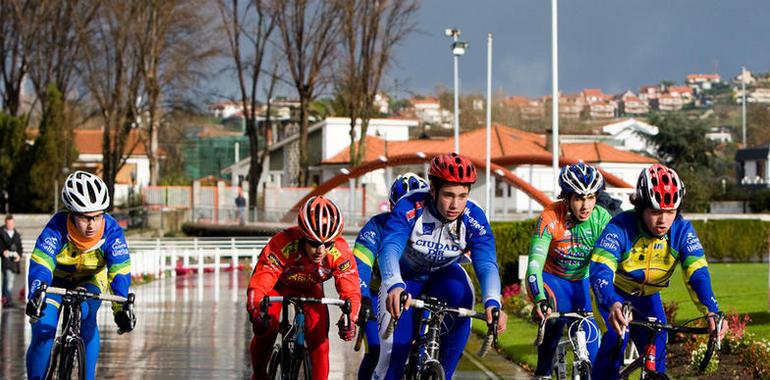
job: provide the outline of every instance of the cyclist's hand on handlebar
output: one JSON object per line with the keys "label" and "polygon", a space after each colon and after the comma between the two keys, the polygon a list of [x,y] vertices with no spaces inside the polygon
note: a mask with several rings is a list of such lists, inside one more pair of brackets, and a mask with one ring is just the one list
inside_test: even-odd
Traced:
{"label": "cyclist's hand on handlebar", "polygon": [[545,300],[541,300],[536,303],[532,313],[532,317],[533,321],[538,322],[548,318],[552,314],[552,309],[549,303]]}
{"label": "cyclist's hand on handlebar", "polygon": [[623,305],[619,302],[615,302],[611,307],[609,311],[609,316],[608,320],[611,327],[619,334],[622,334],[623,328],[628,326],[629,321],[626,320],[623,314]]}
{"label": "cyclist's hand on handlebar", "polygon": [[134,303],[134,294],[130,293],[128,296],[128,301],[122,305],[120,309],[114,312],[114,320],[119,329],[119,333],[124,333],[131,332],[135,328],[136,322],[136,318],[133,307]]}
{"label": "cyclist's hand on handlebar", "polygon": [[[714,331],[716,328],[716,321],[720,316],[716,313],[708,313],[708,319],[707,317],[708,323],[709,331]],[[729,327],[727,320],[725,318],[721,318],[721,324],[719,332],[719,339],[722,339],[726,333]]]}
{"label": "cyclist's hand on handlebar", "polygon": [[346,321],[344,314],[340,319],[337,324],[339,331],[339,336],[341,340],[347,341],[351,341],[355,338],[356,334],[356,324],[350,321]]}
{"label": "cyclist's hand on handlebar", "polygon": [[30,323],[35,323],[44,315],[43,311],[46,307],[45,298],[44,292],[48,285],[44,283],[36,289],[32,297],[28,299],[25,310],[25,314],[30,317]]}
{"label": "cyclist's hand on handlebar", "polygon": [[[499,312],[497,330],[497,334],[502,334],[506,329],[507,319],[508,319],[507,315],[504,311],[500,309]],[[486,308],[486,320],[488,325],[493,323],[493,311],[498,307],[492,306]]]}
{"label": "cyclist's hand on handlebar", "polygon": [[[399,287],[395,287],[388,293],[386,303],[386,309],[394,318],[398,318],[402,312],[400,299],[402,294],[405,290]],[[407,294],[407,300],[404,306],[404,310],[408,310],[411,305],[411,295]]]}

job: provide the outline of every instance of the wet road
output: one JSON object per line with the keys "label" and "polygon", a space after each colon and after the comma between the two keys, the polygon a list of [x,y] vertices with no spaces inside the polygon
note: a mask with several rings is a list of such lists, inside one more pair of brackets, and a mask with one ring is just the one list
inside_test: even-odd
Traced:
{"label": "wet road", "polygon": [[[246,274],[220,273],[167,278],[136,287],[138,324],[135,332],[118,337],[110,312],[100,312],[101,353],[97,370],[97,379],[247,379],[250,375],[248,344],[252,336],[245,312],[245,284],[248,278]],[[25,379],[24,352],[30,338],[30,329],[24,318],[23,308],[4,309],[0,321],[0,379]],[[334,333],[330,333],[330,379],[354,379],[361,354],[353,351],[352,344],[345,344]],[[488,376],[471,361],[463,360],[454,379],[475,379],[498,378],[494,375]],[[510,372],[498,373],[503,378],[526,378],[510,364]],[[339,319],[338,309],[330,307],[331,321]],[[328,281],[328,294],[333,294],[333,285]]]}

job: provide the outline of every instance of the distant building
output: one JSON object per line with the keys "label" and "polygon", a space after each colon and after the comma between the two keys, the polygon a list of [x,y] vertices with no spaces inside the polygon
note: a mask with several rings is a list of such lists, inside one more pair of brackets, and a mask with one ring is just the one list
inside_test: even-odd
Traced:
{"label": "distant building", "polygon": [[694,100],[693,95],[693,89],[688,86],[671,86],[666,89],[666,93],[672,96],[677,96],[681,98],[684,104],[689,104]]}
{"label": "distant building", "polygon": [[210,105],[208,108],[211,114],[215,117],[219,119],[227,119],[238,114],[242,114],[242,108],[241,103],[232,101],[223,101]]}
{"label": "distant building", "polygon": [[715,84],[719,84],[721,82],[721,78],[719,74],[691,74],[687,76],[685,83],[692,88],[700,91],[704,90],[708,90],[712,88]]}
{"label": "distant building", "polygon": [[738,167],[737,173],[737,183],[744,186],[751,187],[770,187],[770,166],[767,164],[770,159],[770,145],[765,145],[751,148],[739,149],[736,153],[735,159]]}
{"label": "distant building", "polygon": [[718,143],[728,143],[733,141],[731,130],[729,127],[712,127],[710,131],[706,133],[705,137],[709,140],[714,141]]}
{"label": "distant building", "polygon": [[428,124],[448,128],[452,128],[453,117],[450,111],[442,109],[438,98],[432,97],[427,97],[423,98],[412,98],[411,101],[414,111],[414,115],[421,121]]}
{"label": "distant building", "polygon": [[684,104],[683,99],[679,96],[672,95],[672,94],[665,93],[658,96],[656,104],[657,104],[657,109],[661,111],[678,111],[682,109]]}
{"label": "distant building", "polygon": [[630,90],[619,96],[619,112],[624,115],[629,115],[634,116],[643,115],[649,113],[649,106],[647,102],[643,101],[638,97]]}
{"label": "distant building", "polygon": [[655,155],[655,150],[648,142],[644,135],[655,135],[659,132],[658,127],[646,123],[636,119],[629,119],[606,125],[602,128],[602,132],[612,137],[613,140],[617,142],[617,147],[624,150],[644,153],[651,156]]}
{"label": "distant building", "polygon": [[[756,88],[751,90],[747,89],[747,103],[770,104],[770,88]],[[743,90],[739,87],[735,90],[734,95],[736,103],[741,104],[743,100]]]}
{"label": "distant building", "polygon": [[378,92],[375,96],[373,103],[374,103],[374,107],[377,112],[381,114],[389,114],[389,105],[390,97],[386,94],[382,92]]}

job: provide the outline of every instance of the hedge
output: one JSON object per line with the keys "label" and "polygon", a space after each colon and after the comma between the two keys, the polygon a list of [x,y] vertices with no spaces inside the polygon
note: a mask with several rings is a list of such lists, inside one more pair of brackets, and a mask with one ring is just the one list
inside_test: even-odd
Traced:
{"label": "hedge", "polygon": [[[738,262],[759,261],[768,254],[768,231],[770,223],[757,220],[693,220],[692,223],[701,240],[708,259],[715,262],[724,261]],[[535,230],[536,219],[512,222],[495,222],[491,224],[495,239],[498,261],[503,271],[504,282],[509,283],[517,274],[518,255],[528,255],[530,242]]]}

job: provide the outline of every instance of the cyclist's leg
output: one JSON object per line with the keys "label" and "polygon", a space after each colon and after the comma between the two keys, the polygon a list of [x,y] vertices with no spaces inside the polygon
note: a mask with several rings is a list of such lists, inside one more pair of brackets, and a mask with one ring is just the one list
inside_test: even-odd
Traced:
{"label": "cyclist's leg", "polygon": [[61,295],[47,294],[46,305],[43,316],[35,323],[31,325],[32,334],[31,341],[26,354],[26,359],[27,375],[29,380],[35,380],[42,379],[45,374],[48,364],[53,341],[55,337],[58,322],[61,299]]}
{"label": "cyclist's leg", "polygon": [[[597,313],[593,318],[587,319],[582,326],[586,334],[586,340],[589,358],[592,363],[594,362],[598,351],[601,337],[600,331],[596,319],[599,318]],[[587,278],[581,281],[576,281],[573,285],[575,288],[573,293],[572,302],[574,308],[579,308],[585,311],[593,311],[593,306],[591,302],[589,280]]]}
{"label": "cyclist's leg", "polygon": [[[262,334],[253,336],[250,345],[251,360],[253,373],[252,378],[258,380],[267,379],[267,366],[278,331],[281,308],[281,303],[272,303],[268,309],[268,313],[270,317],[270,322],[268,327]],[[270,296],[277,296],[281,294],[274,289],[267,294]]]}
{"label": "cyclist's leg", "polygon": [[[618,374],[623,360],[626,345],[628,341],[628,336],[627,334],[620,348],[620,352],[616,351],[617,346],[618,334],[609,326],[608,319],[608,312],[598,306],[591,290],[594,314],[597,315],[596,321],[602,334],[598,351],[593,363],[592,378],[612,380],[619,378]],[[617,292],[622,297],[626,296],[621,292]]]}
{"label": "cyclist's leg", "polygon": [[[411,341],[413,336],[414,326],[412,317],[413,313],[413,309],[403,311],[393,334],[387,339],[381,339],[386,330],[391,318],[385,306],[385,300],[387,297],[387,290],[381,286],[379,295],[378,316],[378,333],[380,337],[380,353],[374,375],[374,379],[386,379],[390,380],[401,379],[405,370],[405,366],[411,347]],[[423,289],[423,282],[405,279],[406,289],[413,297],[418,297],[421,293]]]}
{"label": "cyclist's leg", "polygon": [[[474,290],[470,279],[465,271],[459,264],[455,263],[439,271],[432,273],[428,282],[426,293],[430,296],[435,297],[445,302],[451,307],[473,308],[474,302]],[[470,334],[471,318],[459,318],[453,315],[447,315],[444,320],[444,324],[442,328],[440,361],[445,371],[447,378],[451,378],[462,354]]]}
{"label": "cyclist's leg", "polygon": [[[647,317],[654,317],[663,323],[667,322],[659,292],[652,295],[641,297],[633,297],[633,306],[640,312],[634,312],[634,319],[643,319]],[[657,335],[655,340],[656,352],[656,370],[661,373],[666,373],[666,352],[667,332],[664,331]],[[631,335],[634,342],[641,355],[649,340],[649,330],[632,328]]]}
{"label": "cyclist's leg", "polygon": [[[328,338],[329,328],[329,317],[328,306],[321,304],[309,304],[304,307],[306,316],[305,320],[306,326],[306,343],[311,359],[313,379],[317,379],[324,380],[328,378],[329,372],[329,342]],[[323,291],[319,283],[316,293],[310,295],[316,297],[323,297]]]}
{"label": "cyclist's leg", "polygon": [[[95,370],[98,359],[100,348],[100,341],[96,318],[101,304],[101,300],[90,300],[81,304],[81,336],[85,345],[85,372],[87,380],[93,380],[95,375]],[[93,282],[89,282],[81,285],[89,292],[100,294],[102,293],[101,289]]]}
{"label": "cyclist's leg", "polygon": [[[542,344],[538,348],[538,358],[535,376],[549,376],[552,371],[552,364],[554,355],[559,342],[562,336],[563,329],[566,321],[561,319],[548,321],[545,328]],[[573,311],[571,300],[572,296],[571,292],[570,281],[565,280],[547,272],[543,272],[542,276],[544,284],[544,289],[546,296],[554,310],[560,312],[566,312]]]}
{"label": "cyclist's leg", "polygon": [[[358,380],[367,380],[371,379],[378,360],[380,348],[378,331],[377,330],[377,320],[371,320],[366,322],[365,327],[365,353],[358,371]],[[370,295],[370,297],[373,313],[376,317],[378,309],[378,294]]]}

